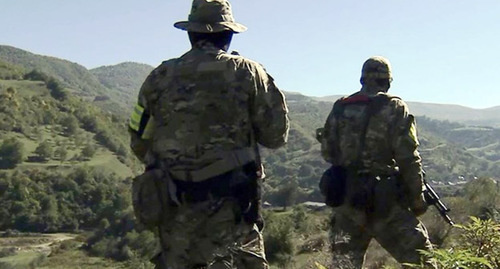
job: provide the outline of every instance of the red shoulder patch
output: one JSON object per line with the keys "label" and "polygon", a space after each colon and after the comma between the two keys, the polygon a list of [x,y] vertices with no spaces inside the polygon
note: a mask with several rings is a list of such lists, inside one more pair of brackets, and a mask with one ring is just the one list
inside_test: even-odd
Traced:
{"label": "red shoulder patch", "polygon": [[365,95],[355,95],[343,99],[341,102],[345,104],[363,103],[367,103],[371,101],[371,100],[372,99]]}

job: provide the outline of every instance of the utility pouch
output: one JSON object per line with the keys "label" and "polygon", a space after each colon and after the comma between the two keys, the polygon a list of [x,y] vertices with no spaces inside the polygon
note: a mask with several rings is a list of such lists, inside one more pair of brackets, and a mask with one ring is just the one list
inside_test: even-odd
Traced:
{"label": "utility pouch", "polygon": [[142,174],[133,179],[132,192],[132,202],[135,216],[139,222],[147,228],[152,228],[158,226],[161,222],[164,215],[169,204],[168,185],[169,175],[166,173],[159,169],[150,169],[152,170],[147,170]]}
{"label": "utility pouch", "polygon": [[346,188],[346,180],[347,172],[345,168],[341,166],[332,166],[323,173],[320,182],[319,187],[322,194],[325,198],[325,203],[329,206],[334,207],[338,207],[344,203]]}
{"label": "utility pouch", "polygon": [[256,223],[259,227],[259,229],[263,228],[263,222],[261,214],[261,204],[262,186],[263,180],[257,177],[256,173],[258,169],[257,165],[254,161],[242,167],[239,171],[234,172],[232,176],[233,179],[231,188],[232,196],[237,199],[242,220],[250,224]]}

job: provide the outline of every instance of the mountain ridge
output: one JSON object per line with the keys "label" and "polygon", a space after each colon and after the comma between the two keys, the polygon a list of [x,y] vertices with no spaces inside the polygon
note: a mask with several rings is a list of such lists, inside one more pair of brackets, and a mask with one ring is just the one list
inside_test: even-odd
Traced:
{"label": "mountain ridge", "polygon": [[[127,62],[111,65],[106,65],[90,69],[73,62],[55,57],[35,54],[28,51],[5,45],[0,45],[0,60],[12,64],[21,66],[27,70],[34,69],[39,69],[51,76],[53,76],[69,87],[77,90],[77,93],[88,98],[94,98],[93,101],[101,101],[100,106],[108,110],[112,109],[115,112],[122,110],[129,111],[134,102],[140,87],[147,75],[154,67],[147,64],[132,62]],[[408,105],[412,113],[417,116],[424,116],[439,120],[445,120],[473,125],[500,127],[500,105],[483,109],[478,109],[456,104],[443,104],[407,101]],[[285,91],[285,95],[300,95],[321,102],[332,102],[344,95],[333,95],[321,97],[309,96],[301,93]]]}

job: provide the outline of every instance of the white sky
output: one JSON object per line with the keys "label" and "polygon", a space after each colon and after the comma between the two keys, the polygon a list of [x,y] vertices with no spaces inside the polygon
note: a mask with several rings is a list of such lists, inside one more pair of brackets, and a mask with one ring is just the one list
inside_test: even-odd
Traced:
{"label": "white sky", "polygon": [[[359,79],[362,62],[372,55],[383,55],[391,61],[395,80],[390,92],[409,101],[455,104],[476,108],[484,108],[500,105],[500,85],[496,82],[500,77],[500,0],[422,0],[418,1],[402,0],[355,1],[325,0],[300,1],[296,0],[231,0],[236,20],[250,28],[247,32],[234,36],[231,48],[237,50],[243,55],[263,64],[281,89],[316,96],[347,94],[360,89]],[[186,33],[172,27],[173,22],[186,19],[192,2],[188,0],[15,0],[0,0],[0,44],[14,46],[34,53],[66,59],[89,68],[129,61],[145,63],[155,66],[167,59],[179,56],[190,48]]]}

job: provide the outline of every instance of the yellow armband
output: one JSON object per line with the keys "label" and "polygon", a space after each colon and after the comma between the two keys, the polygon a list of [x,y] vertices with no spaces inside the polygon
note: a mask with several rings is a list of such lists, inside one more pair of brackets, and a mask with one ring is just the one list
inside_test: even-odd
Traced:
{"label": "yellow armband", "polygon": [[153,118],[149,113],[145,113],[144,109],[140,104],[136,104],[130,117],[129,121],[129,125],[130,129],[134,131],[143,139],[149,139],[152,137],[154,129],[154,122]]}

